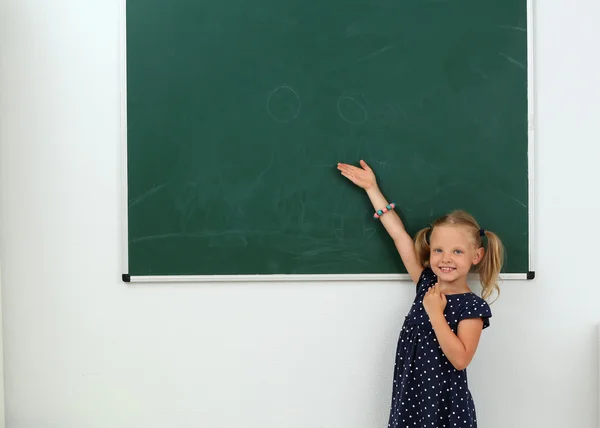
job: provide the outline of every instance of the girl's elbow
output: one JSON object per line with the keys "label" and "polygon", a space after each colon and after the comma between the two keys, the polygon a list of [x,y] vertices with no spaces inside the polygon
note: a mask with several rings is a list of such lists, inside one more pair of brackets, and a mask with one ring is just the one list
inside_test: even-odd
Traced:
{"label": "girl's elbow", "polygon": [[457,362],[458,363],[453,363],[454,368],[458,371],[460,371],[465,370],[468,366],[469,365],[465,363],[461,363]]}
{"label": "girl's elbow", "polygon": [[460,371],[464,370],[468,367],[470,363],[472,358],[468,356],[464,356],[464,357],[457,358],[456,361],[452,362],[452,364],[456,370]]}

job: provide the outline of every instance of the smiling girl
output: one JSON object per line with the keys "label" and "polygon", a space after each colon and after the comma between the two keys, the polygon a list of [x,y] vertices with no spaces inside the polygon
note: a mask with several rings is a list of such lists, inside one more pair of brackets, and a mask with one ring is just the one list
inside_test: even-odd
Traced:
{"label": "smiling girl", "polygon": [[[463,211],[455,211],[438,219],[431,226],[417,232],[414,243],[394,209],[396,205],[388,202],[377,186],[375,175],[369,166],[361,159],[359,167],[341,163],[337,167],[343,176],[365,190],[375,209],[374,218],[379,219],[392,239],[411,278],[416,284],[416,297],[401,329],[396,355],[391,408],[388,427],[393,428],[424,427],[477,428],[476,409],[468,386],[466,369],[475,355],[482,331],[489,326],[491,311],[486,299],[495,291],[499,291],[497,281],[503,262],[504,248],[497,234],[482,229],[471,215]],[[482,298],[470,291],[466,276],[472,271],[478,272],[482,286]]]}

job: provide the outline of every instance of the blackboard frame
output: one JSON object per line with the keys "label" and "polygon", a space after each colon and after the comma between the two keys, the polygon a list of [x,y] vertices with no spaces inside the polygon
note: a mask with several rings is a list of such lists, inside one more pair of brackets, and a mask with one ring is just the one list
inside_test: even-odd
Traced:
{"label": "blackboard frame", "polygon": [[[260,274],[250,275],[141,275],[129,275],[128,206],[127,163],[128,158],[127,143],[127,37],[126,12],[127,0],[120,0],[120,32],[119,36],[120,50],[120,116],[121,180],[122,185],[121,200],[121,249],[122,273],[121,278],[123,282],[161,283],[176,282],[248,282],[341,281],[410,281],[409,275],[405,273],[397,274],[282,274],[264,275]],[[528,163],[528,271],[521,273],[501,273],[501,280],[533,280],[535,276],[535,262],[534,258],[535,248],[535,213],[534,206],[535,198],[534,183],[535,179],[534,168],[535,138],[535,108],[534,15],[533,0],[526,0],[527,6],[527,83]],[[476,278],[473,274],[472,279]]]}

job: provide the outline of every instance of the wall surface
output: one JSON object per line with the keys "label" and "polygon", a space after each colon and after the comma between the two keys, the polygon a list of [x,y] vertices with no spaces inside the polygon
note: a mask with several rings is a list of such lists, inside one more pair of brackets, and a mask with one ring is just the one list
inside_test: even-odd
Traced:
{"label": "wall surface", "polygon": [[[6,414],[8,428],[165,428],[386,428],[390,398],[394,351],[399,330],[415,289],[407,283],[379,282],[124,285],[121,281],[121,193],[119,6],[118,0],[57,1],[4,0],[0,6],[0,230]],[[536,280],[504,282],[500,300],[493,304],[492,328],[487,329],[468,373],[482,428],[598,428],[598,324],[600,320],[600,288],[596,274],[598,196],[600,141],[600,60],[598,56],[600,4],[597,0],[535,2],[536,141],[535,164]]]}

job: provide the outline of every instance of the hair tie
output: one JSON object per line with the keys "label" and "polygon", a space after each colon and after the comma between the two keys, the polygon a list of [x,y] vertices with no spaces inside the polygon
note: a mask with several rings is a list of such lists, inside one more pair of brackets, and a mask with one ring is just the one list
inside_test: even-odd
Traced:
{"label": "hair tie", "polygon": [[485,235],[485,231],[484,229],[480,229],[479,231],[479,235],[480,237],[484,237]]}

